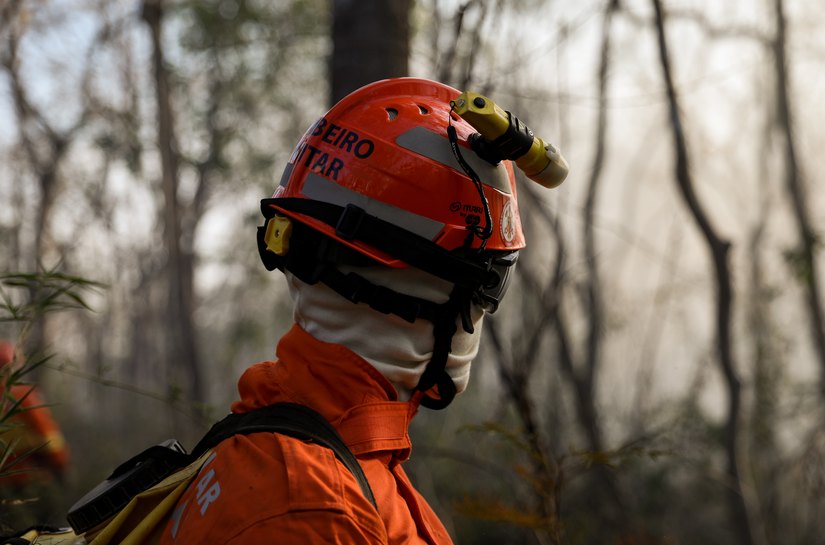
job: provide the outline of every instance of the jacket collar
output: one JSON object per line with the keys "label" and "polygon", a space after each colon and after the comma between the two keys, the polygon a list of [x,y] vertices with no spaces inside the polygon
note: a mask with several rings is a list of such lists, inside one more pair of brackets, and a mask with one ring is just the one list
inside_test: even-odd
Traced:
{"label": "jacket collar", "polygon": [[294,325],[282,338],[277,347],[277,361],[259,363],[246,370],[238,384],[241,400],[232,404],[232,411],[240,413],[278,402],[289,402],[303,404],[319,412],[339,431],[345,442],[355,455],[378,454],[391,454],[394,461],[404,461],[409,457],[411,445],[408,433],[409,423],[417,411],[421,396],[417,393],[410,402],[398,402],[396,391],[390,382],[369,363],[344,346],[320,341],[311,336],[298,325]]}

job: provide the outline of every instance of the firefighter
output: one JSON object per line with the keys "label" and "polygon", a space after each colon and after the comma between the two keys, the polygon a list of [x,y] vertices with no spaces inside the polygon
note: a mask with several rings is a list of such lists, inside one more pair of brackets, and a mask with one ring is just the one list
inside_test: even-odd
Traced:
{"label": "firefighter", "polygon": [[495,311],[505,293],[519,250],[524,247],[512,161],[483,158],[470,145],[476,130],[454,111],[458,90],[423,79],[399,78],[369,84],[339,102],[307,131],[294,150],[272,197],[261,201],[266,224],[258,230],[258,246],[266,268],[284,273],[294,305],[294,325],[277,343],[277,361],[260,363],[247,369],[238,383],[240,398],[231,408],[238,414],[278,402],[298,403],[316,410],[336,428],[361,465],[378,504],[375,509],[352,476],[327,448],[271,432],[235,436],[220,444],[181,497],[160,541],[164,544],[293,543],[387,544],[452,543],[443,525],[406,476],[402,463],[411,455],[408,426],[420,407],[443,409],[467,387],[471,363],[477,352],[485,313]]}
{"label": "firefighter", "polygon": [[20,355],[16,359],[14,345],[7,341],[0,342],[0,416],[12,410],[16,413],[0,425],[1,458],[7,448],[11,452],[0,468],[0,506],[5,505],[6,509],[0,509],[4,516],[0,518],[0,524],[12,523],[16,526],[27,524],[49,522],[55,517],[57,493],[69,466],[69,451],[63,435],[59,427],[38,388],[35,384],[18,382],[7,384],[15,368],[23,364]]}

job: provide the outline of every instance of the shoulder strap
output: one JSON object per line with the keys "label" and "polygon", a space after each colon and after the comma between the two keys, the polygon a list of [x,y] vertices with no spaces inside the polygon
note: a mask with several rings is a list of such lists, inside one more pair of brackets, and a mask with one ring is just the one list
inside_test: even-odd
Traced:
{"label": "shoulder strap", "polygon": [[278,403],[241,414],[231,414],[215,424],[194,448],[190,455],[195,459],[224,440],[238,434],[243,435],[262,432],[278,433],[304,440],[308,440],[332,450],[334,454],[354,476],[364,495],[377,510],[377,505],[374,495],[362,468],[335,428],[317,412],[305,406],[291,403]]}
{"label": "shoulder strap", "polygon": [[288,403],[280,403],[241,414],[231,414],[214,425],[200,441],[191,454],[187,454],[177,441],[170,440],[145,450],[119,466],[109,477],[75,503],[69,510],[66,518],[77,534],[85,532],[122,510],[135,496],[157,484],[170,475],[190,465],[210,449],[234,435],[264,432],[278,433],[313,442],[330,449],[355,477],[364,495],[377,510],[377,504],[368,481],[359,463],[338,433],[320,414],[305,406]]}

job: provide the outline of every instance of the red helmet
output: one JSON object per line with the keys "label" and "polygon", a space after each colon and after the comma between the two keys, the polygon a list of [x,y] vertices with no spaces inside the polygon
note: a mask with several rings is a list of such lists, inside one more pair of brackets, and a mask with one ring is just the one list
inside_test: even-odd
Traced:
{"label": "red helmet", "polygon": [[[517,205],[515,179],[510,161],[494,166],[479,158],[469,147],[467,140],[475,131],[467,122],[451,112],[450,102],[460,94],[456,89],[433,81],[413,78],[399,78],[376,82],[355,91],[337,104],[308,130],[295,149],[273,198],[290,197],[319,200],[338,204],[356,202],[363,205],[365,211],[427,238],[448,251],[464,246],[468,227],[484,220],[478,191],[453,154],[447,134],[448,124],[455,127],[464,156],[484,184],[494,227],[486,245],[487,250],[514,251],[525,246]],[[297,219],[387,265],[404,266],[403,262],[361,242],[341,239],[331,226],[302,214],[280,209],[284,214]],[[473,247],[480,246],[480,239],[474,239]]]}
{"label": "red helmet", "polygon": [[[418,389],[426,390],[437,384],[443,404],[449,403],[452,382],[443,370],[458,316],[469,332],[469,308],[474,302],[492,313],[503,295],[518,250],[525,246],[518,208],[514,172],[510,161],[489,162],[475,153],[468,142],[475,129],[451,110],[460,91],[430,80],[399,78],[375,82],[351,93],[308,129],[294,150],[272,198],[262,200],[261,209],[268,222],[257,231],[260,255],[268,269],[288,270],[306,283],[322,282],[353,302],[363,302],[382,312],[396,314],[410,321],[422,318],[435,322],[434,358]],[[400,267],[413,266],[451,282],[455,286],[449,302],[438,305],[377,286],[354,273],[343,274],[338,265],[356,264],[361,263]]]}

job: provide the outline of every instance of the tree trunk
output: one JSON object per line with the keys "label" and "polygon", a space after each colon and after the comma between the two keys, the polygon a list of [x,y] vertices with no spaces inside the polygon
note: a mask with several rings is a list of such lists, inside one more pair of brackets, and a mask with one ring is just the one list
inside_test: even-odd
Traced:
{"label": "tree trunk", "polygon": [[743,482],[739,461],[739,448],[741,397],[741,387],[736,368],[731,338],[731,317],[733,302],[733,293],[729,260],[730,242],[719,237],[699,200],[694,188],[686,139],[683,128],[677,94],[672,76],[664,23],[664,17],[661,0],[652,0],[655,11],[659,51],[662,75],[666,88],[674,147],[675,161],[675,177],[679,190],[707,245],[712,263],[716,288],[716,337],[719,365],[728,393],[727,415],[724,444],[727,478],[727,493],[733,528],[741,545],[754,545],[754,538],[751,526],[748,505],[743,494]]}
{"label": "tree trunk", "polygon": [[177,193],[178,189],[179,163],[174,125],[169,74],[165,65],[161,35],[163,12],[162,0],[145,0],[142,9],[142,15],[150,30],[152,42],[152,62],[157,104],[157,140],[161,163],[161,182],[164,198],[163,215],[164,239],[167,255],[166,270],[168,285],[168,293],[165,329],[167,337],[167,352],[170,388],[174,388],[178,381],[185,381],[185,395],[193,402],[202,403],[204,399],[200,364],[193,321],[193,271],[192,240],[182,240],[181,212]]}
{"label": "tree trunk", "polygon": [[[579,383],[579,418],[587,434],[590,450],[597,453],[603,451],[604,447],[596,403],[596,382],[602,360],[601,353],[604,336],[604,307],[594,225],[594,217],[597,206],[605,159],[607,132],[607,106],[608,74],[611,61],[611,29],[613,16],[620,7],[619,0],[610,0],[605,9],[602,32],[601,56],[598,73],[599,99],[596,133],[596,142],[584,210],[583,240],[588,271],[585,289],[586,312],[589,320],[585,361],[583,375],[578,373],[573,380]],[[615,519],[620,522],[626,521],[625,504],[617,482],[606,466],[598,466],[597,474],[616,510]]]}
{"label": "tree trunk", "polygon": [[[86,111],[82,111],[75,125],[62,133],[57,131],[29,99],[29,94],[19,73],[20,61],[18,57],[19,34],[16,28],[9,32],[6,51],[2,58],[3,65],[9,77],[10,88],[19,134],[19,141],[37,184],[40,199],[34,215],[34,237],[28,259],[22,263],[23,268],[33,272],[49,266],[44,260],[44,243],[49,230],[49,225],[59,180],[59,172],[74,132],[83,124]],[[36,315],[32,319],[25,343],[25,350],[29,355],[45,352],[47,344],[46,333],[46,315]],[[12,25],[22,3],[12,3],[4,12],[2,18],[3,22]],[[32,303],[40,298],[38,286],[34,285],[29,289],[29,299]],[[41,372],[39,368],[33,371],[34,378],[39,380]]]}
{"label": "tree trunk", "polygon": [[765,537],[767,543],[778,543],[782,541],[781,523],[778,517],[777,484],[781,482],[782,467],[778,435],[780,416],[778,403],[785,365],[782,347],[778,346],[777,326],[772,309],[772,288],[767,281],[764,259],[766,237],[772,204],[771,195],[769,189],[775,179],[771,166],[774,147],[775,125],[773,102],[766,96],[766,122],[755,160],[761,173],[758,190],[759,212],[748,238],[749,276],[747,301],[745,305],[753,370],[751,412],[749,416],[747,460],[753,477],[753,496],[756,501],[751,511],[760,515],[754,521],[754,530]]}
{"label": "tree trunk", "polygon": [[408,63],[410,47],[410,13],[413,0],[394,0],[390,2],[382,0],[333,0],[333,21],[332,28],[333,50],[330,64],[331,80],[331,100],[333,104],[348,94],[364,85],[377,80],[408,75]]}
{"label": "tree trunk", "polygon": [[797,155],[794,133],[793,115],[790,100],[790,91],[791,86],[786,53],[786,24],[784,0],[773,0],[776,28],[773,44],[775,68],[776,88],[777,127],[781,134],[785,163],[785,184],[792,206],[799,239],[799,247],[789,257],[796,270],[796,276],[803,285],[805,293],[812,339],[819,362],[821,375],[820,382],[821,395],[825,400],[825,318],[822,307],[818,271],[815,252],[818,242],[816,230],[812,223],[807,205],[807,194]]}

